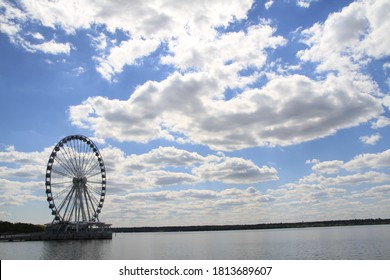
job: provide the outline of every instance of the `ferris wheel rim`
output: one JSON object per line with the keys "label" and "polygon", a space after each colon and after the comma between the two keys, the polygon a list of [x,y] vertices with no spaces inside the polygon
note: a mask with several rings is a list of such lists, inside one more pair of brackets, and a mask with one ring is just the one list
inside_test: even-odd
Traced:
{"label": "ferris wheel rim", "polygon": [[52,151],[47,164],[45,181],[47,200],[53,216],[54,216],[53,223],[69,222],[72,223],[99,222],[99,215],[103,207],[106,191],[106,180],[105,167],[102,155],[94,142],[86,136],[80,135],[70,135],[60,140],[55,146]]}

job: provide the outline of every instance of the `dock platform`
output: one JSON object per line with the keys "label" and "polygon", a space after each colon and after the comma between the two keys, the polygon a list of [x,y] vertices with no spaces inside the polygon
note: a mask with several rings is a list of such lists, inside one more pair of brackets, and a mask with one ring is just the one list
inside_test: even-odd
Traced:
{"label": "dock platform", "polygon": [[16,241],[40,241],[63,240],[82,240],[105,239],[112,239],[112,231],[104,231],[100,232],[78,232],[56,233],[51,233],[41,232],[24,234],[20,234],[0,235],[0,241],[7,241],[11,242]]}

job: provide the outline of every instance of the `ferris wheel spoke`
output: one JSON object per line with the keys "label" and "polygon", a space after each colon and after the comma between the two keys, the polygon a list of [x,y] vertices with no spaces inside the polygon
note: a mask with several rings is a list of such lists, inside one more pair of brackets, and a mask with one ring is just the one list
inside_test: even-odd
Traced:
{"label": "ferris wheel spoke", "polygon": [[90,220],[87,218],[88,210],[88,205],[85,205],[85,191],[83,190],[79,190],[80,194],[79,195],[81,209],[81,213],[84,221],[86,220]]}
{"label": "ferris wheel spoke", "polygon": [[[75,187],[74,189],[72,185],[71,189],[60,203],[58,208],[57,208],[59,213],[60,212],[61,212],[63,208],[65,205],[65,204],[69,205],[69,204],[72,199],[74,193]],[[67,206],[64,212],[66,213],[66,209],[69,207]]]}
{"label": "ferris wheel spoke", "polygon": [[69,165],[75,174],[79,173],[78,172],[78,170],[75,164],[74,159],[74,152],[72,148],[70,146],[69,142],[66,142],[63,147],[64,154],[64,157],[68,158],[67,159],[67,163],[68,161]]}
{"label": "ferris wheel spoke", "polygon": [[83,165],[83,171],[87,170],[91,162],[93,162],[93,160],[95,156],[92,150],[91,149],[90,145],[85,145],[85,153]]}
{"label": "ferris wheel spoke", "polygon": [[89,174],[95,171],[100,170],[100,166],[99,168],[100,163],[98,162],[97,162],[89,168],[85,173],[84,175],[87,176],[91,175]]}
{"label": "ferris wheel spoke", "polygon": [[[70,195],[66,201],[66,206],[64,209],[63,214],[63,216],[66,221],[70,221],[72,218],[75,208],[77,201],[75,194],[74,188],[72,191],[72,195]],[[65,204],[63,205],[64,207],[65,205]]]}
{"label": "ferris wheel spoke", "polygon": [[75,173],[71,166],[70,167],[66,160],[67,159],[63,159],[59,157],[56,157],[55,160],[64,170],[65,171],[67,172],[69,176],[73,177],[75,174]]}
{"label": "ferris wheel spoke", "polygon": [[71,220],[73,215],[76,215],[72,213],[76,212],[75,211],[77,203],[76,199],[73,199],[73,203],[72,204],[71,209],[69,209],[70,212],[69,213],[66,220],[69,221]]}
{"label": "ferris wheel spoke", "polygon": [[[91,195],[90,190],[87,190],[88,197],[91,204],[92,205],[93,205],[97,206],[99,203],[98,199],[92,194]],[[94,211],[95,213],[95,209],[94,207]]]}
{"label": "ferris wheel spoke", "polygon": [[72,162],[71,158],[68,153],[66,144],[65,146],[64,144],[60,150],[62,158],[61,157],[61,162],[65,165],[66,165],[68,169],[72,171],[72,173],[76,173],[75,172],[74,168],[71,163]]}
{"label": "ferris wheel spoke", "polygon": [[77,165],[79,170],[81,171],[82,170],[81,163],[81,145],[80,147],[81,143],[78,141],[74,143],[76,147],[76,149],[75,150],[78,157]]}
{"label": "ferris wheel spoke", "polygon": [[98,199],[94,196],[90,194],[90,192],[87,187],[85,190],[86,196],[87,205],[88,203],[90,206],[89,211],[90,215],[89,219],[91,220],[95,217],[97,218],[96,208],[99,203]]}
{"label": "ferris wheel spoke", "polygon": [[87,178],[91,178],[96,176],[101,175],[101,170],[99,169],[100,170],[95,170],[93,174],[91,171],[88,175],[86,175]]}
{"label": "ferris wheel spoke", "polygon": [[95,155],[91,153],[91,154],[88,155],[88,158],[86,158],[85,163],[83,166],[82,171],[85,177],[88,172],[91,166],[95,165],[94,164]]}
{"label": "ferris wheel spoke", "polygon": [[88,161],[91,156],[92,152],[90,147],[91,146],[85,143],[83,145],[84,147],[81,152],[82,152],[84,156],[83,157],[82,165],[85,166],[86,162]]}
{"label": "ferris wheel spoke", "polygon": [[67,181],[65,182],[61,182],[51,183],[52,188],[54,185],[57,189],[57,185],[59,189],[60,188],[62,187],[60,186],[69,186],[67,187],[66,187],[62,190],[57,193],[59,194],[53,197],[57,197],[61,195],[62,193],[63,192],[70,189],[72,187],[72,183],[71,181]]}
{"label": "ferris wheel spoke", "polygon": [[81,173],[84,174],[85,166],[86,159],[88,155],[85,151],[85,147],[84,150],[80,151],[80,157],[79,164]]}
{"label": "ferris wheel spoke", "polygon": [[[58,199],[62,196],[67,192],[71,190],[72,186],[72,184],[70,184],[70,185],[66,187],[53,196],[54,201],[55,200]],[[66,198],[67,197],[63,198],[66,199]]]}
{"label": "ferris wheel spoke", "polygon": [[81,145],[82,147],[82,149],[80,149],[80,153],[84,156],[82,156],[81,167],[82,171],[84,168],[84,166],[87,153],[87,146],[84,141]]}
{"label": "ferris wheel spoke", "polygon": [[98,195],[100,196],[101,194],[101,190],[92,185],[88,184],[87,185],[88,189],[92,191]]}
{"label": "ferris wheel spoke", "polygon": [[94,161],[95,157],[95,154],[91,153],[90,158],[87,164],[84,169],[84,174],[85,176],[88,175],[89,172],[95,168],[99,163],[99,162]]}
{"label": "ferris wheel spoke", "polygon": [[53,172],[64,177],[74,178],[73,177],[72,175],[71,177],[71,175],[64,172],[60,171],[56,169],[52,169]]}
{"label": "ferris wheel spoke", "polygon": [[74,176],[77,174],[77,170],[74,167],[70,159],[66,156],[66,153],[65,150],[62,157],[58,157],[58,161],[60,161],[63,168],[68,171],[68,173]]}
{"label": "ferris wheel spoke", "polygon": [[78,172],[81,173],[80,158],[80,153],[79,148],[78,141],[74,142],[70,142],[72,147],[72,151],[73,153],[75,166]]}
{"label": "ferris wheel spoke", "polygon": [[[72,183],[68,184],[70,185],[63,185],[59,188],[56,187],[56,192],[53,193],[53,199],[57,200],[64,199],[65,199],[67,194],[69,193],[66,193],[70,191],[72,187]],[[63,186],[65,187],[62,187]]]}
{"label": "ferris wheel spoke", "polygon": [[91,220],[91,213],[90,206],[93,210],[92,206],[93,207],[92,203],[91,205],[89,205],[88,200],[89,196],[88,198],[88,193],[86,188],[84,188],[84,198],[87,212],[88,216],[88,220]]}

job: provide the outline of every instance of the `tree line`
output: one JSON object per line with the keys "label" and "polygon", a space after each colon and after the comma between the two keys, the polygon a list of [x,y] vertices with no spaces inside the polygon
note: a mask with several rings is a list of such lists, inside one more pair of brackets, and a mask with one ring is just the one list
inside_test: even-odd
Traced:
{"label": "tree line", "polygon": [[[210,231],[233,230],[277,229],[286,228],[324,227],[337,226],[377,225],[382,224],[390,224],[390,219],[383,219],[380,218],[376,219],[364,219],[342,220],[319,221],[309,222],[281,223],[256,224],[246,225],[212,225],[190,226],[176,226],[142,227],[112,227],[113,232],[168,232],[191,231]],[[5,221],[0,221],[0,234],[4,235],[8,234],[27,233],[40,232],[44,231],[45,227],[44,225],[36,225],[28,223],[12,223]]]}
{"label": "tree line", "polygon": [[40,232],[44,231],[44,226],[42,225],[36,225],[28,223],[13,223],[5,221],[0,221],[0,234],[5,235],[3,234],[8,234],[27,233]]}
{"label": "tree line", "polygon": [[344,226],[369,225],[390,224],[390,219],[382,219],[365,219],[343,220],[318,221],[312,222],[279,223],[260,224],[244,225],[214,225],[192,226],[172,226],[150,227],[116,227],[112,228],[113,232],[167,232],[190,231],[210,231],[233,230],[244,230],[267,229],[294,228],[317,227]]}

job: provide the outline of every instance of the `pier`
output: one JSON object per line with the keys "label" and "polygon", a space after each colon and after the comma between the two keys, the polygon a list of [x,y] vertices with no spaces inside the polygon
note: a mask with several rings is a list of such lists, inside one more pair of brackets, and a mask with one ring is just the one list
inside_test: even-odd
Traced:
{"label": "pier", "polygon": [[50,233],[50,234],[43,232],[23,234],[18,234],[4,235],[0,236],[0,241],[4,242],[7,241],[11,242],[22,241],[41,241],[76,240],[81,240],[104,239],[112,239],[112,231],[104,231],[102,232],[85,232],[63,233]]}

